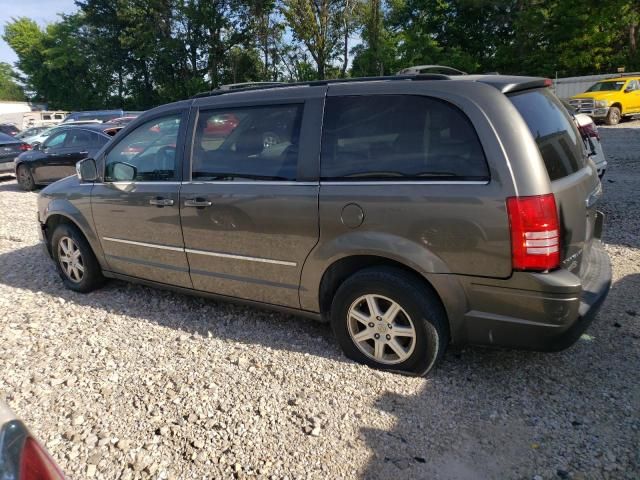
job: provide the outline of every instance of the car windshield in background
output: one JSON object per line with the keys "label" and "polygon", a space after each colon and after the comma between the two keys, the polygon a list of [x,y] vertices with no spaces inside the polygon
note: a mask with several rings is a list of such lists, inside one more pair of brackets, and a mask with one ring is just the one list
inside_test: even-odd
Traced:
{"label": "car windshield in background", "polygon": [[602,81],[604,82],[599,82],[590,87],[587,92],[613,91],[620,91],[626,83],[625,81]]}
{"label": "car windshield in background", "polygon": [[535,90],[512,95],[510,99],[526,122],[537,144],[544,161],[550,179],[555,180],[570,175],[583,167],[585,162],[582,141],[580,136],[568,113],[557,98],[546,90]]}

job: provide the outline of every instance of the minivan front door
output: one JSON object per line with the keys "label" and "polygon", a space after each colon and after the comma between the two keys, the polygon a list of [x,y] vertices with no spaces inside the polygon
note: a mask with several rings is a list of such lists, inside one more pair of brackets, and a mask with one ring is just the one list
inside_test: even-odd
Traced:
{"label": "minivan front door", "polygon": [[321,98],[288,100],[281,103],[243,106],[216,106],[215,110],[201,106],[195,126],[191,178],[183,185],[180,197],[184,240],[194,289],[290,307],[300,307],[298,292],[301,271],[306,258],[319,239],[317,171],[319,147],[319,120],[321,116]]}
{"label": "minivan front door", "polygon": [[146,121],[119,140],[104,154],[104,181],[93,186],[91,199],[94,222],[110,270],[116,273],[173,285],[191,288],[191,284],[180,224],[179,201],[181,166],[181,156],[187,112],[183,110],[160,115]]}

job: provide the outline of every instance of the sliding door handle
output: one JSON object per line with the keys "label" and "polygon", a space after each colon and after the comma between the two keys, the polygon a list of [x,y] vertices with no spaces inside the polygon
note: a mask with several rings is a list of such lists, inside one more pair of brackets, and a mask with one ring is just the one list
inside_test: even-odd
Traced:
{"label": "sliding door handle", "polygon": [[154,205],[160,207],[168,206],[172,206],[174,204],[174,200],[158,197],[149,200],[149,204]]}
{"label": "sliding door handle", "polygon": [[212,205],[212,202],[205,199],[197,198],[195,199],[189,199],[185,200],[185,204],[184,202],[185,207],[192,207],[201,208],[208,207]]}

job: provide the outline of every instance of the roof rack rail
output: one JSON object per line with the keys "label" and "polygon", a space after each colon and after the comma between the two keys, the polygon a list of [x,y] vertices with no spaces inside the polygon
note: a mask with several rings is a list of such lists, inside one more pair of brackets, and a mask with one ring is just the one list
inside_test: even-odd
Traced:
{"label": "roof rack rail", "polygon": [[272,81],[274,82],[266,81],[257,81],[255,82],[246,82],[227,84],[222,85],[218,88],[221,90],[236,90],[241,88],[258,87],[266,87],[270,86],[281,85],[286,82],[282,82]]}
{"label": "roof rack rail", "polygon": [[433,80],[450,80],[449,76],[441,74],[415,74],[411,75],[401,75],[366,77],[360,77],[344,79],[318,80],[302,82],[246,82],[249,86],[246,87],[241,84],[236,84],[224,85],[217,89],[196,94],[191,99],[235,93],[271,89],[305,86],[320,86],[344,83],[354,83],[374,81],[410,81]]}

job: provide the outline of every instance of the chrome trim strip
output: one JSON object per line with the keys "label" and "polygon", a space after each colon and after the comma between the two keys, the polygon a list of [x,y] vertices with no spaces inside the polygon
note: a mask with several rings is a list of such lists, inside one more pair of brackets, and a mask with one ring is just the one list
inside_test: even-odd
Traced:
{"label": "chrome trim strip", "polygon": [[181,247],[177,247],[161,245],[135,241],[119,239],[110,237],[102,237],[103,240],[108,241],[127,244],[160,249],[174,251],[182,252],[185,250]]}
{"label": "chrome trim strip", "polygon": [[111,237],[102,237],[102,240],[146,247],[181,252],[218,257],[249,261],[273,264],[296,267],[298,263],[288,261],[239,255],[224,253],[207,251],[177,247],[161,245],[135,241],[119,239]]}
{"label": "chrome trim strip", "polygon": [[426,180],[422,181],[321,181],[319,185],[334,186],[346,185],[349,186],[363,185],[367,186],[376,185],[487,185],[490,181],[441,181],[435,180],[433,181]]}
{"label": "chrome trim strip", "polygon": [[181,182],[175,181],[160,182],[148,181],[118,181],[114,182],[100,182],[104,185],[181,185]]}
{"label": "chrome trim strip", "polygon": [[257,180],[255,181],[194,181],[182,182],[182,185],[210,185],[208,184],[217,185],[279,185],[302,186],[317,186],[320,184],[317,182],[308,182],[286,181],[265,181]]}
{"label": "chrome trim strip", "polygon": [[298,263],[288,261],[278,260],[256,257],[245,256],[232,254],[223,253],[206,251],[192,249],[186,248],[184,252],[190,253],[217,257],[234,259],[265,263],[282,265],[295,267]]}

